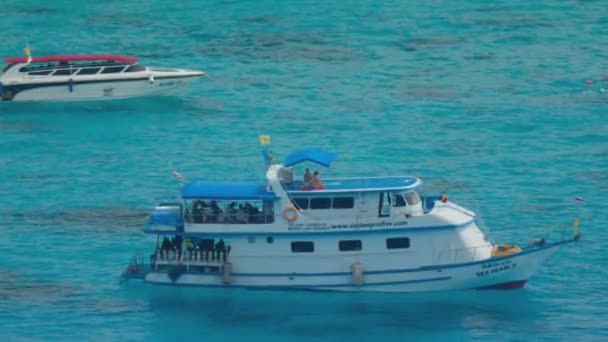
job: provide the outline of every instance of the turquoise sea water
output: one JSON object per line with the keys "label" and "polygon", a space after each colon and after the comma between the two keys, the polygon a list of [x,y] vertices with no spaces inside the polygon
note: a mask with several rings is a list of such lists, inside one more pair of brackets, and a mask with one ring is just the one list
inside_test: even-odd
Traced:
{"label": "turquoise sea water", "polygon": [[[147,65],[204,69],[209,75],[176,97],[140,99],[111,102],[34,104],[0,103],[0,324],[3,340],[172,340],[250,341],[542,340],[605,341],[608,336],[607,208],[605,198],[608,187],[608,94],[599,91],[608,84],[608,4],[604,1],[383,1],[314,2],[310,1],[182,1],[177,4],[157,1],[4,1],[0,2],[0,56],[21,55],[25,36],[29,37],[33,54],[113,53],[138,56]],[[311,145],[335,151],[340,156],[334,168],[322,171],[322,175],[361,176],[414,174],[423,177],[427,193],[447,193],[451,199],[478,212],[496,241],[524,243],[550,229],[567,227],[580,216],[583,242],[561,249],[522,290],[408,295],[157,289],[135,285],[121,286],[117,278],[134,253],[148,253],[155,240],[141,233],[147,215],[156,202],[175,199],[178,190],[167,165],[170,161],[186,177],[220,180],[256,179],[264,174],[257,138],[260,133],[272,135],[274,152],[280,160],[293,149]],[[587,199],[586,206],[575,206],[575,195]]]}

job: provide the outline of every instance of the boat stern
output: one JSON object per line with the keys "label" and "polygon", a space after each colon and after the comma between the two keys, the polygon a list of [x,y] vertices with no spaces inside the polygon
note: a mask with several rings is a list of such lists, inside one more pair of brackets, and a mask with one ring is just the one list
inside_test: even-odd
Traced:
{"label": "boat stern", "polygon": [[128,265],[125,269],[121,276],[121,282],[125,282],[132,279],[144,280],[146,276],[152,269],[150,264],[146,264],[143,257],[132,257]]}

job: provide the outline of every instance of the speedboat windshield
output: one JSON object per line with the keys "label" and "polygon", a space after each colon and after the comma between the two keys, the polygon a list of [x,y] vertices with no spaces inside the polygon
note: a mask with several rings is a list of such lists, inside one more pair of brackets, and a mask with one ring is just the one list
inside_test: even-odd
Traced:
{"label": "speedboat windshield", "polygon": [[0,71],[0,75],[4,74],[7,71],[13,66],[15,65],[13,64],[8,64]]}

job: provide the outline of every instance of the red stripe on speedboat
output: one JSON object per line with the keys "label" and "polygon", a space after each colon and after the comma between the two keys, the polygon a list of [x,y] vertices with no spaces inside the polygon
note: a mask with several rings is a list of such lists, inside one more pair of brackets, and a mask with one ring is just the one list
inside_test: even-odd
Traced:
{"label": "red stripe on speedboat", "polygon": [[521,281],[516,281],[486,286],[475,288],[479,290],[492,289],[500,289],[498,290],[514,289],[523,287],[526,284],[527,280],[519,280]]}
{"label": "red stripe on speedboat", "polygon": [[[32,60],[33,63],[40,62],[62,62],[85,61],[93,61],[98,60],[107,61],[111,61],[127,63],[134,63],[138,61],[138,59],[133,57],[129,57],[116,55],[62,55],[60,56],[49,56],[33,57]],[[4,58],[5,63],[27,63],[27,57],[10,57],[8,58]]]}

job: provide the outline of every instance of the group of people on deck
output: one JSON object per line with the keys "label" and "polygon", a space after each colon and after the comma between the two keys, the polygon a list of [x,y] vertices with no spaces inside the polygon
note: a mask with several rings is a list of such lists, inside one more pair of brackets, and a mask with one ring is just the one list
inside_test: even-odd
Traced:
{"label": "group of people on deck", "polygon": [[182,252],[184,248],[186,252],[183,256],[183,260],[198,261],[225,261],[230,252],[231,247],[225,243],[223,239],[219,239],[216,243],[214,239],[195,239],[188,237],[184,240],[181,236],[177,235],[170,240],[167,236],[165,236],[157,253],[153,258],[156,257],[160,260],[169,260],[173,259],[178,260],[182,260]]}
{"label": "group of people on deck", "polygon": [[304,176],[304,189],[317,190],[325,189],[325,185],[320,179],[318,170],[313,173],[310,172],[310,169],[307,168],[305,173]]}
{"label": "group of people on deck", "polygon": [[265,217],[263,212],[254,205],[248,203],[242,204],[242,203],[237,206],[236,202],[232,202],[221,209],[218,205],[217,201],[213,200],[208,204],[203,200],[195,200],[193,204],[193,223],[264,223]]}

